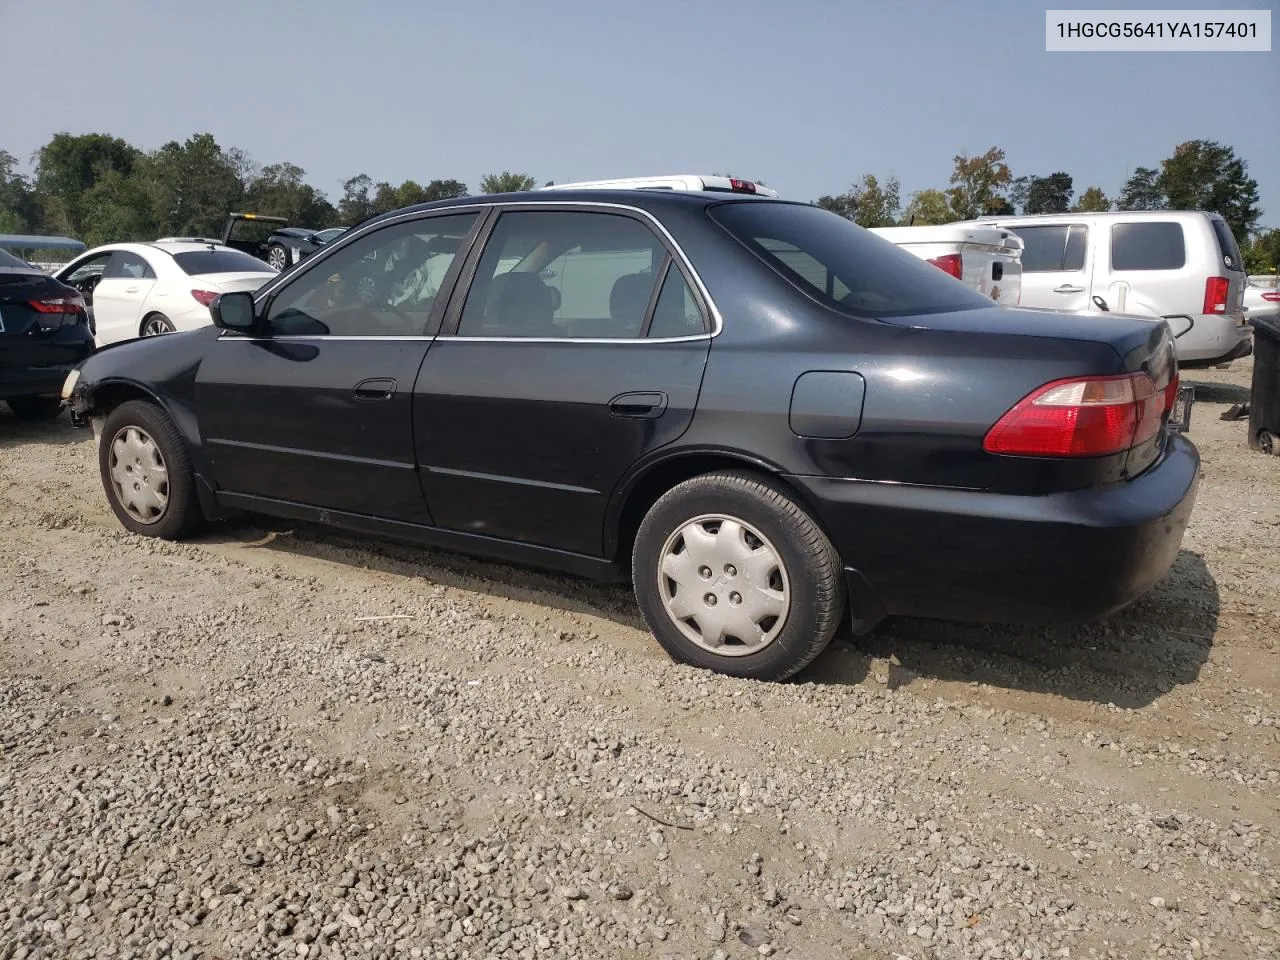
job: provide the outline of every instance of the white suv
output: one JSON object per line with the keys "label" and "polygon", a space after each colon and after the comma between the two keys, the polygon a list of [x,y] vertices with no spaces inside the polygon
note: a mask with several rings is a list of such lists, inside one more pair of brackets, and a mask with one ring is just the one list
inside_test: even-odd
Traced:
{"label": "white suv", "polygon": [[1205,367],[1247,356],[1252,352],[1252,340],[1242,301],[1246,278],[1239,249],[1223,218],[1203,211],[1146,211],[983,217],[980,221],[1012,230],[1023,240],[1021,306],[1066,311],[1088,311],[1097,308],[1099,298],[1109,311],[1165,317],[1175,335],[1180,366]]}

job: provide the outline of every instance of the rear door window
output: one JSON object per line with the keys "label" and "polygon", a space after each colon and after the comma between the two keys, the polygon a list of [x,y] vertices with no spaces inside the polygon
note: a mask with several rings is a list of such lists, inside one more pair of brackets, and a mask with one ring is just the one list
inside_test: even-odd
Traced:
{"label": "rear door window", "polygon": [[1111,233],[1111,264],[1114,271],[1176,270],[1186,265],[1185,241],[1182,224],[1176,222],[1156,221],[1112,224]]}
{"label": "rear door window", "polygon": [[814,206],[776,201],[750,201],[720,203],[709,210],[712,219],[791,284],[825,305],[854,316],[868,318],[889,318],[992,307],[992,301],[922,260],[845,219]]}
{"label": "rear door window", "polygon": [[1211,219],[1211,223],[1218,245],[1221,261],[1226,269],[1233,271],[1243,272],[1244,268],[1242,259],[1238,245],[1228,225],[1221,219]]}
{"label": "rear door window", "polygon": [[104,279],[155,279],[156,275],[146,260],[136,253],[125,251],[118,251],[113,254],[105,272]]}
{"label": "rear door window", "polygon": [[1015,227],[1013,232],[1025,242],[1021,260],[1023,273],[1068,272],[1079,272],[1085,268],[1088,236],[1088,228],[1082,225],[1062,225],[1022,226]]}

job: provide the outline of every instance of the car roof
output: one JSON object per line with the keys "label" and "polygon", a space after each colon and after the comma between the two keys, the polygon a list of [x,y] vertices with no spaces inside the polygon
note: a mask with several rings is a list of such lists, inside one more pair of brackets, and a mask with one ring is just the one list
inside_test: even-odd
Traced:
{"label": "car roof", "polygon": [[575,204],[620,206],[654,212],[683,208],[707,207],[724,203],[763,203],[811,206],[807,204],[759,195],[702,191],[585,188],[581,189],[535,190],[515,193],[474,195],[413,205],[373,216],[355,226],[363,228],[375,223],[417,212],[504,204],[558,206]]}
{"label": "car roof", "polygon": [[966,223],[989,224],[995,223],[1004,224],[1063,221],[1069,220],[1077,222],[1084,219],[1098,219],[1124,222],[1154,219],[1171,220],[1202,219],[1224,219],[1218,214],[1210,211],[1163,209],[1146,210],[1084,212],[1080,211],[1059,213],[1030,214],[990,215],[979,217]]}

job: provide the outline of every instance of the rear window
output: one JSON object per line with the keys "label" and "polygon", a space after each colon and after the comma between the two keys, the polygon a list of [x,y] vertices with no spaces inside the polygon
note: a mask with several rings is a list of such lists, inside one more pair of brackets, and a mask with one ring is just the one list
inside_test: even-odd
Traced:
{"label": "rear window", "polygon": [[885,318],[992,307],[992,301],[924,261],[839,216],[813,206],[771,201],[724,203],[710,208],[712,219],[788,281],[823,304],[856,317]]}
{"label": "rear window", "polygon": [[1024,241],[1024,249],[1021,259],[1023,273],[1052,272],[1078,272],[1085,268],[1088,228],[1082,225],[1044,225],[1040,226],[1017,226],[1013,231]]}
{"label": "rear window", "polygon": [[35,270],[35,268],[18,258],[10,254],[3,250],[0,250],[0,269],[4,269],[30,271]]}
{"label": "rear window", "polygon": [[265,263],[247,254],[233,250],[209,250],[178,253],[173,255],[175,261],[184,272],[191,276],[224,273],[258,272],[268,274],[277,272]]}
{"label": "rear window", "polygon": [[1229,270],[1243,272],[1244,268],[1242,259],[1238,245],[1228,225],[1222,220],[1212,218],[1211,223],[1218,243],[1219,251],[1224,267]]}
{"label": "rear window", "polygon": [[1181,223],[1167,222],[1142,222],[1113,224],[1111,231],[1111,261],[1113,270],[1169,270],[1182,268],[1186,262],[1185,242]]}

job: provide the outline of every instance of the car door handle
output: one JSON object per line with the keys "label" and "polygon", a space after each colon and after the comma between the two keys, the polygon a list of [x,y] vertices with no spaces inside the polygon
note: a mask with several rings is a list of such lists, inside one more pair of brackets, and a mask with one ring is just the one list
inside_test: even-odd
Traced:
{"label": "car door handle", "polygon": [[391,378],[376,378],[363,380],[355,386],[353,393],[356,400],[384,400],[391,399],[396,389],[396,380]]}
{"label": "car door handle", "polygon": [[1052,289],[1053,292],[1063,294],[1079,293],[1084,292],[1085,287],[1068,284],[1064,284]]}
{"label": "car door handle", "polygon": [[612,416],[636,419],[652,419],[661,416],[667,406],[667,396],[660,392],[633,392],[618,395],[609,402],[609,409]]}
{"label": "car door handle", "polygon": [[135,293],[139,291],[139,287],[135,286],[133,286],[126,288],[126,293]]}

